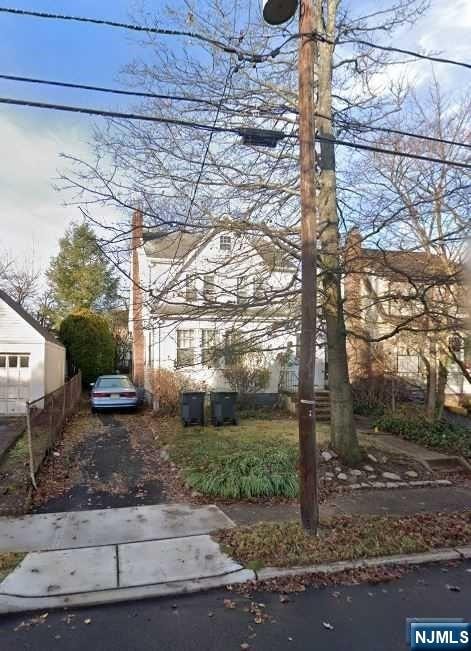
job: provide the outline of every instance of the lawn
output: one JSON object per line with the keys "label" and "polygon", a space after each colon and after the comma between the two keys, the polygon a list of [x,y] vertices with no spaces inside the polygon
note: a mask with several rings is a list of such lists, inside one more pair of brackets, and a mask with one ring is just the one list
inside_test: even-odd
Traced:
{"label": "lawn", "polygon": [[[184,428],[176,421],[161,438],[168,444],[172,459],[179,465],[189,486],[205,495],[231,499],[263,497],[278,497],[293,498],[297,496],[298,488],[297,466],[298,460],[298,425],[294,419],[261,420],[247,419],[237,426],[217,427],[212,426]],[[321,446],[325,446],[329,438],[328,424],[318,424],[318,441]]]}
{"label": "lawn", "polygon": [[29,503],[29,497],[30,485],[28,461],[29,457],[26,435],[23,435],[18,439],[13,447],[7,451],[0,463],[0,516],[7,515],[16,515],[24,513]]}
{"label": "lawn", "polygon": [[262,523],[248,527],[241,527],[219,531],[213,536],[231,556],[246,566],[256,569],[267,566],[287,567],[391,555],[424,552],[437,548],[463,546],[471,543],[471,513],[454,513],[416,514],[404,517],[382,516],[345,516],[333,518],[324,522],[318,536],[307,536],[298,523]]}
{"label": "lawn", "polygon": [[4,580],[13,569],[22,561],[26,554],[22,553],[0,553],[0,582]]}

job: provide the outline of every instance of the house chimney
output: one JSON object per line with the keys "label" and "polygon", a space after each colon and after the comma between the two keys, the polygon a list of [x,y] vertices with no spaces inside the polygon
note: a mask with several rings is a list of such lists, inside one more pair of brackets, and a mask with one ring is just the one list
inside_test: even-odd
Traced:
{"label": "house chimney", "polygon": [[362,303],[362,286],[364,278],[364,270],[365,262],[362,247],[362,237],[359,229],[355,227],[350,230],[347,235],[344,252],[345,278],[345,316],[347,329],[352,332],[347,339],[347,352],[350,381],[370,376],[371,372],[370,345],[364,338],[367,334],[365,319]]}
{"label": "house chimney", "polygon": [[132,232],[131,245],[132,267],[131,271],[132,285],[132,299],[131,312],[133,336],[133,362],[132,369],[133,381],[136,386],[144,386],[144,345],[143,312],[143,294],[140,275],[139,260],[139,250],[143,242],[143,216],[141,210],[138,209],[134,211],[132,218]]}

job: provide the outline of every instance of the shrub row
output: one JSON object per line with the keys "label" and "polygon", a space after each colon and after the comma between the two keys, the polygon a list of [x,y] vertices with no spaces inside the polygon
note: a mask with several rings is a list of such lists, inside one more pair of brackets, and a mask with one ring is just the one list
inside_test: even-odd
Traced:
{"label": "shrub row", "polygon": [[375,425],[378,429],[398,435],[405,439],[432,447],[437,448],[457,454],[469,457],[471,456],[471,430],[462,426],[453,424],[443,420],[433,422],[417,416],[395,415],[385,415],[376,421]]}

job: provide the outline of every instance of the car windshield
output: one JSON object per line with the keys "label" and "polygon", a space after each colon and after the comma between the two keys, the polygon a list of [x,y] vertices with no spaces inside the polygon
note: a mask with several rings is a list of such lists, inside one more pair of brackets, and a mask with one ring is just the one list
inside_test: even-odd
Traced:
{"label": "car windshield", "polygon": [[96,387],[100,389],[129,389],[134,388],[132,384],[128,378],[122,377],[118,377],[114,378],[102,378],[97,381]]}

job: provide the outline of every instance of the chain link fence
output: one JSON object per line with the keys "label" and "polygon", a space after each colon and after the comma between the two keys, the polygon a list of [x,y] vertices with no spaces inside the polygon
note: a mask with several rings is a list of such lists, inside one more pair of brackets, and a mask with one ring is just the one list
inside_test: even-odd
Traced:
{"label": "chain link fence", "polygon": [[29,455],[30,478],[35,489],[36,487],[36,474],[45,458],[54,446],[67,420],[77,411],[80,402],[82,389],[80,372],[63,385],[54,391],[33,401],[27,403],[26,413],[27,435]]}

